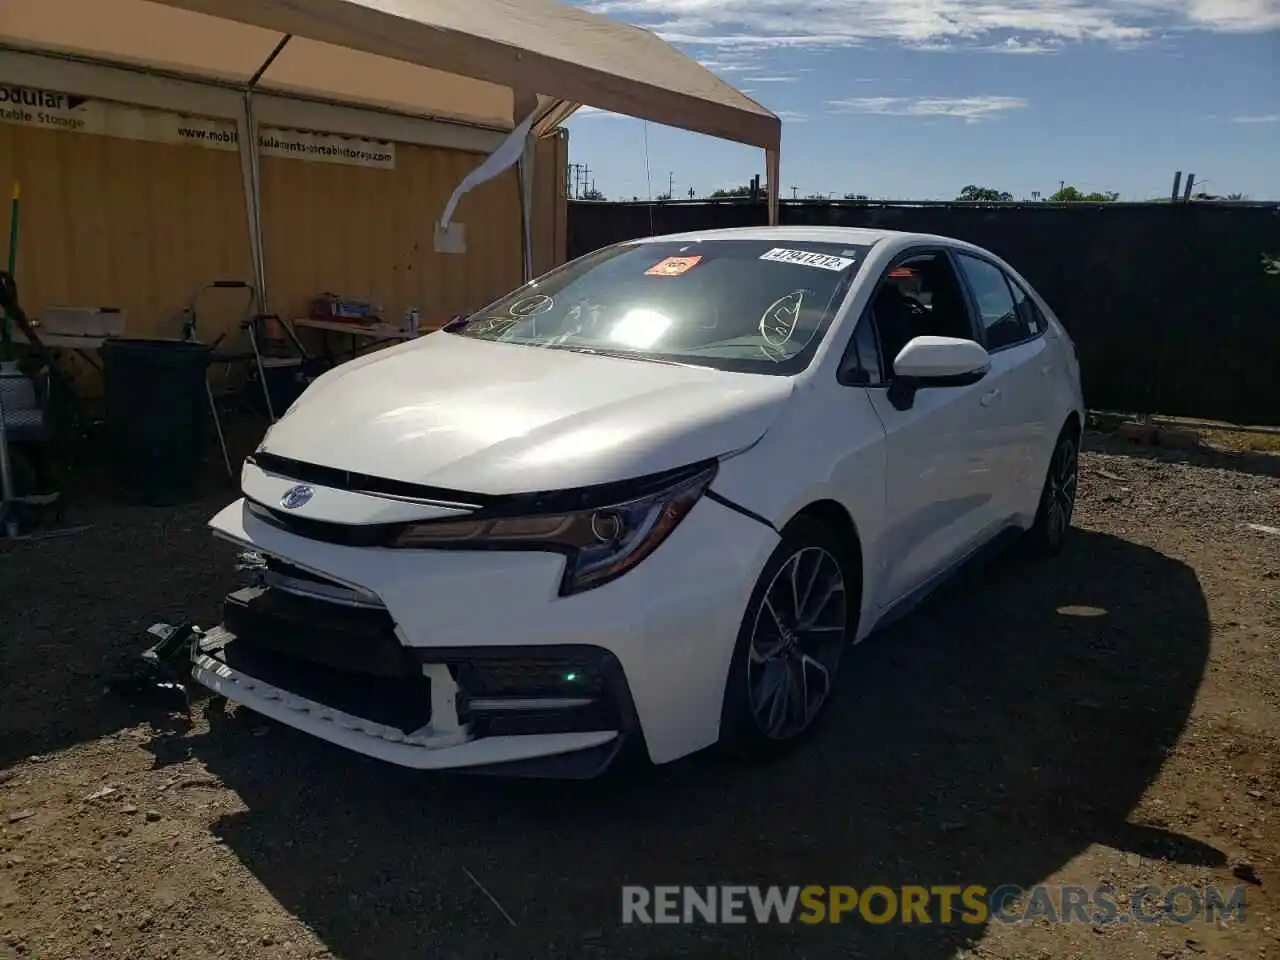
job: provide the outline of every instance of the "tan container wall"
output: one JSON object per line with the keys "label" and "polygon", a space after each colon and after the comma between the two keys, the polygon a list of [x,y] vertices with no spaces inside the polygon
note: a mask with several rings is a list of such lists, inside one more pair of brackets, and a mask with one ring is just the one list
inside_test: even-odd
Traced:
{"label": "tan container wall", "polygon": [[386,319],[399,324],[410,306],[420,309],[423,327],[436,326],[452,315],[476,310],[521,283],[520,195],[514,170],[469,192],[460,202],[453,220],[465,224],[467,252],[459,256],[434,252],[434,226],[456,184],[483,160],[483,155],[397,143],[395,171],[267,157],[261,159],[264,244],[271,309],[285,317],[305,316],[312,297],[328,292],[381,304]]}
{"label": "tan container wall", "polygon": [[[22,187],[17,277],[23,305],[32,318],[51,306],[112,306],[128,311],[127,337],[178,337],[182,313],[199,287],[216,279],[253,279],[240,162],[233,152],[0,124],[0,197],[5,215],[0,225],[0,263],[7,262],[8,199],[15,179]],[[419,308],[424,326],[480,307],[518,285],[522,274],[518,185],[514,170],[464,196],[454,218],[467,226],[466,255],[435,254],[433,226],[455,185],[484,158],[475,153],[397,144],[395,171],[268,157],[262,158],[264,243],[272,308],[285,316],[303,316],[312,297],[326,290],[382,303],[387,317],[398,322],[411,305]],[[535,271],[541,273],[565,260],[566,208],[564,193],[565,137],[541,140],[535,165],[533,238]],[[237,332],[245,297],[239,292],[213,291],[201,299],[198,332],[203,340]],[[101,384],[84,363],[76,363],[87,390],[97,393]]]}
{"label": "tan container wall", "polygon": [[[48,306],[111,306],[127,310],[127,337],[179,337],[182,311],[198,287],[215,279],[253,279],[240,164],[235,153],[66,132],[2,125],[0,129],[0,194],[3,198],[2,261],[7,266],[9,205],[13,181],[21,182],[20,225],[16,276],[23,308],[34,319]],[[200,334],[208,339],[235,325],[244,299],[215,293],[200,321]]]}

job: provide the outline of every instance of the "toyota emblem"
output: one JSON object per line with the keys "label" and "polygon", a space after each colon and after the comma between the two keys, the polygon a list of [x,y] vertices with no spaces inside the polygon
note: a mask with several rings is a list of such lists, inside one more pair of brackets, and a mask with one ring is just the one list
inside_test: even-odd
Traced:
{"label": "toyota emblem", "polygon": [[308,485],[297,485],[288,490],[279,501],[282,508],[289,510],[298,509],[310,501],[315,491]]}

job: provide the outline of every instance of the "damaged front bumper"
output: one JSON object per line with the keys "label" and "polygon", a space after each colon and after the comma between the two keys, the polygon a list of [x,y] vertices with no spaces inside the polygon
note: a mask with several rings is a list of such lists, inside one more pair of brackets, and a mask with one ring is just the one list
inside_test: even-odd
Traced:
{"label": "damaged front bumper", "polygon": [[345,748],[398,765],[418,769],[458,769],[515,776],[594,777],[614,762],[625,746],[640,735],[621,666],[609,651],[587,646],[557,646],[444,649],[411,649],[400,643],[389,614],[373,598],[350,595],[344,587],[274,557],[263,557],[259,582],[230,594],[224,602],[223,623],[196,638],[192,651],[192,677],[203,686],[258,713]]}

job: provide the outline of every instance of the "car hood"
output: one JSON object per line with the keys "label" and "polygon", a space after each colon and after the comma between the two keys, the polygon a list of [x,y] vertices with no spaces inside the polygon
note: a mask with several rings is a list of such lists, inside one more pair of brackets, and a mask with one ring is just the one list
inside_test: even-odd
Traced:
{"label": "car hood", "polygon": [[378,477],[460,491],[494,495],[564,489],[625,480],[675,468],[751,446],[771,426],[792,389],[791,379],[483,341],[440,332],[342,365],[320,377],[270,430],[261,449],[278,456]]}

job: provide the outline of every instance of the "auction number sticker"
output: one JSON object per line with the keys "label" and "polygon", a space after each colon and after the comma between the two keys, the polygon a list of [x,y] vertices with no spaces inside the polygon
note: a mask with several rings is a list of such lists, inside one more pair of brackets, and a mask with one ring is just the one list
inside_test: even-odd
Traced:
{"label": "auction number sticker", "polygon": [[813,267],[836,272],[842,271],[856,263],[853,258],[836,256],[809,251],[781,248],[773,248],[761,255],[760,260],[789,263]]}
{"label": "auction number sticker", "polygon": [[697,265],[701,260],[702,256],[689,256],[687,257],[667,257],[652,267],[645,271],[646,275],[654,276],[675,277],[682,275]]}

